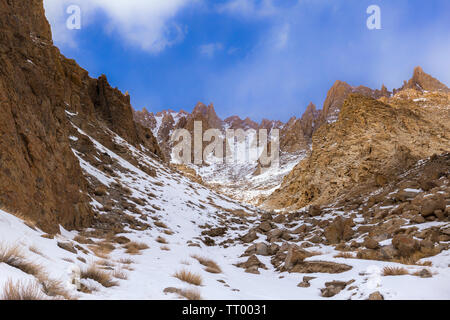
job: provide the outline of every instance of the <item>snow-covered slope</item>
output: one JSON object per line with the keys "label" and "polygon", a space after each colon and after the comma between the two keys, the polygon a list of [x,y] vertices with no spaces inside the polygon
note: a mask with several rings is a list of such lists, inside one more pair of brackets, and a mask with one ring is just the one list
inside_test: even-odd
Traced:
{"label": "snow-covered slope", "polygon": [[[7,212],[0,211],[0,241],[3,254],[7,248],[18,247],[22,253],[22,260],[39,268],[42,272],[30,272],[30,268],[22,270],[10,262],[0,262],[0,290],[9,280],[16,285],[35,282],[41,287],[44,282],[41,273],[47,273],[47,279],[58,280],[72,298],[83,299],[178,299],[189,290],[199,294],[204,299],[323,299],[321,292],[327,282],[338,280],[348,283],[345,289],[331,299],[365,299],[375,291],[379,291],[387,299],[449,299],[450,255],[447,250],[432,258],[424,259],[433,263],[428,269],[434,276],[426,279],[411,275],[396,277],[381,277],[380,273],[384,266],[401,266],[397,263],[366,260],[334,258],[339,252],[332,246],[321,244],[310,244],[307,250],[315,254],[304,261],[332,261],[352,267],[348,271],[337,274],[325,273],[314,273],[306,275],[314,277],[307,288],[297,286],[305,274],[280,272],[276,270],[269,255],[258,255],[258,259],[266,268],[259,268],[259,274],[250,273],[236,265],[248,261],[242,254],[254,243],[267,243],[262,233],[256,233],[256,238],[249,242],[243,240],[248,232],[261,227],[261,213],[253,208],[240,205],[232,200],[211,191],[172,171],[156,160],[135,148],[113,133],[109,132],[115,142],[128,151],[126,159],[77,128],[78,134],[71,139],[74,143],[73,151],[78,157],[84,172],[99,194],[99,184],[106,187],[103,198],[92,194],[92,202],[96,208],[98,224],[87,230],[70,232],[61,228],[61,234],[52,237]],[[102,272],[110,275],[115,285],[103,285],[86,272],[92,264]],[[201,277],[202,285],[192,285],[173,276],[183,269]],[[76,149],[76,141],[88,138],[95,147],[94,158]],[[290,232],[303,225],[310,225],[309,219],[298,219],[290,224],[274,223],[273,228],[285,229],[288,225]],[[194,256],[207,258],[216,262],[220,269],[210,273]],[[111,159],[111,170],[99,170],[95,164],[99,156],[106,156]],[[293,237],[290,242],[280,239],[272,241],[286,250],[288,244],[299,243]],[[125,198],[129,207],[121,212],[116,211],[121,198]],[[403,266],[412,274],[423,269],[423,266]],[[139,165],[154,168],[147,173],[133,164],[135,159]],[[117,183],[127,192],[121,195],[115,195]],[[131,242],[141,247],[137,251],[127,250]],[[114,199],[107,209],[102,202],[105,198]],[[80,285],[81,292],[77,290],[78,270],[81,274]],[[322,216],[323,221],[331,216]],[[105,218],[108,224],[102,224]]]}

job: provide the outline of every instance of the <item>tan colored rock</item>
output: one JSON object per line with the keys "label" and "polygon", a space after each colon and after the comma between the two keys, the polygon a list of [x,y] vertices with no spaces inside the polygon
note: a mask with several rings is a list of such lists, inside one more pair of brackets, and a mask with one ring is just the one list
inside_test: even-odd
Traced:
{"label": "tan colored rock", "polygon": [[329,243],[336,244],[343,240],[347,241],[351,239],[354,233],[352,227],[354,224],[352,219],[344,219],[341,217],[337,217],[330,226],[325,229],[324,234]]}
{"label": "tan colored rock", "polygon": [[418,241],[414,239],[410,236],[404,235],[397,235],[392,239],[392,243],[394,247],[398,250],[400,256],[407,257],[411,255],[415,252],[420,248]]}

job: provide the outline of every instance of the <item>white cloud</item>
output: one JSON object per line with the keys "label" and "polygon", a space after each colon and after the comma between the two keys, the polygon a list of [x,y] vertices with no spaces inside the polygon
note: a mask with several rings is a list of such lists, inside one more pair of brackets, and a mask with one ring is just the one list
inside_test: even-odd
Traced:
{"label": "white cloud", "polygon": [[201,45],[199,49],[201,54],[209,58],[211,58],[218,52],[223,50],[223,44],[218,42],[216,43],[212,43]]}
{"label": "white cloud", "polygon": [[76,31],[66,29],[66,20],[69,16],[66,12],[66,8],[70,5],[74,4],[80,6],[82,14],[82,28],[93,23],[94,14],[100,12],[106,15],[108,19],[108,24],[104,26],[105,30],[112,34],[115,33],[131,44],[137,46],[146,51],[153,53],[157,53],[183,40],[186,32],[186,28],[175,22],[176,15],[184,8],[191,4],[198,2],[202,0],[44,0],[46,14],[52,26],[53,36],[56,43],[67,45],[76,45],[75,38]]}

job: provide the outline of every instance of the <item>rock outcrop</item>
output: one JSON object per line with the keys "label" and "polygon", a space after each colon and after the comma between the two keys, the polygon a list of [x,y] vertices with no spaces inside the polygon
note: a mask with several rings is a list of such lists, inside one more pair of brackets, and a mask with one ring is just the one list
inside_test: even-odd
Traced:
{"label": "rock outcrop", "polygon": [[450,113],[449,109],[450,95],[443,92],[420,93],[414,90],[403,90],[384,102],[357,94],[352,94],[347,98],[336,122],[322,126],[313,137],[312,154],[293,169],[285,178],[281,187],[273,193],[265,204],[272,208],[298,208],[311,204],[324,204],[337,199],[354,188],[376,188],[387,184],[391,178],[403,172],[421,159],[450,150]]}

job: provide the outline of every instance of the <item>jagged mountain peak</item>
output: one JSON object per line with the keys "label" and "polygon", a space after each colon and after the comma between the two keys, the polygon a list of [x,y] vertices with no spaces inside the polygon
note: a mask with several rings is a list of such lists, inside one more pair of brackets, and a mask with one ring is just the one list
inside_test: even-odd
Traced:
{"label": "jagged mountain peak", "polygon": [[404,83],[403,87],[398,90],[410,89],[430,91],[444,91],[448,92],[449,88],[444,84],[437,79],[428,74],[424,72],[423,67],[417,66],[414,70],[412,78]]}

